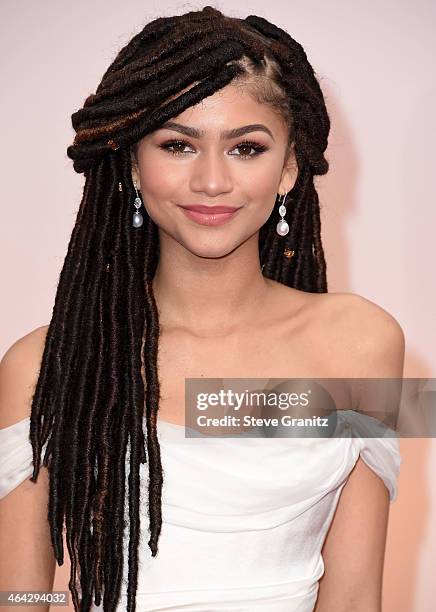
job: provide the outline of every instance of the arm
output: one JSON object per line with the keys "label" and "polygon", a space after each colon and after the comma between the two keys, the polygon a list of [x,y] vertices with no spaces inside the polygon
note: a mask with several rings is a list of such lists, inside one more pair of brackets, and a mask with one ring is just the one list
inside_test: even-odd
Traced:
{"label": "arm", "polygon": [[[333,520],[325,540],[322,552],[326,571],[320,581],[316,612],[381,612],[383,570],[389,509],[389,495],[383,481],[359,458],[343,488]],[[348,338],[354,334],[356,349],[352,359],[357,372],[355,376],[373,378],[402,378],[403,372],[405,342],[403,332],[397,321],[382,309],[358,296],[354,296],[354,306],[343,317],[343,323],[347,328]]]}
{"label": "arm", "polygon": [[[47,467],[41,466],[37,482],[33,484],[28,478],[0,500],[0,591],[27,590],[52,591],[56,564],[51,542],[47,515],[48,495],[48,474]],[[10,347],[0,363],[0,429],[7,427],[30,415],[31,402],[39,371],[47,328],[43,326],[21,338]],[[49,606],[31,606],[37,612],[48,612]],[[4,611],[17,609],[5,606]]]}

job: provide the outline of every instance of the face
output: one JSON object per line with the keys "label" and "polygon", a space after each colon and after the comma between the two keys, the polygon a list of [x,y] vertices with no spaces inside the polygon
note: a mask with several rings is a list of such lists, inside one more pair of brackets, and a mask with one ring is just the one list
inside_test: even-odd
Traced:
{"label": "face", "polygon": [[[139,141],[137,150],[138,166],[132,166],[133,177],[140,189],[145,208],[159,229],[160,241],[174,240],[197,256],[214,258],[226,255],[251,238],[257,240],[257,232],[269,217],[274,207],[278,192],[282,195],[292,190],[297,174],[295,159],[292,153],[285,159],[287,147],[287,129],[282,119],[268,107],[257,102],[241,87],[231,84],[170,119],[172,126],[165,124]],[[210,207],[230,207],[234,212],[208,211],[209,215],[190,211],[183,207],[199,205]],[[277,222],[281,219],[276,205]],[[237,129],[237,134],[225,133]]]}

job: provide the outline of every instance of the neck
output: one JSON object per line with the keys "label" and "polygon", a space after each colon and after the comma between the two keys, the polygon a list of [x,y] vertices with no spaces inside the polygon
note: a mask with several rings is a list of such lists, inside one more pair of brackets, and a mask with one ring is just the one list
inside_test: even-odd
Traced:
{"label": "neck", "polygon": [[189,251],[177,242],[165,236],[160,235],[160,251],[159,260],[153,282],[153,289],[159,313],[160,324],[165,328],[179,327],[201,336],[225,335],[255,319],[255,315],[266,301],[270,281],[264,278],[261,271],[258,252],[258,234],[256,234],[229,254],[215,258],[198,256]]}

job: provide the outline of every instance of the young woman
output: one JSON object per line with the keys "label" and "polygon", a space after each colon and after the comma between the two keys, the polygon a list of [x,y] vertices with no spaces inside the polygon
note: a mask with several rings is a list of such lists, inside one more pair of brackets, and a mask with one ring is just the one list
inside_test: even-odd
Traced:
{"label": "young woman", "polygon": [[205,441],[184,439],[185,378],[401,377],[405,342],[400,325],[389,313],[360,295],[328,293],[315,176],[327,173],[326,151],[330,124],[322,93],[304,50],[288,33],[258,16],[231,19],[209,5],[202,10],[151,21],[120,51],[95,92],[71,118],[77,135],[68,151],[76,171],[86,175],[83,197],[60,277],[51,322],[16,341],[5,354],[0,367],[1,519],[0,589],[51,590],[56,561],[62,565],[64,525],[71,566],[70,588],[76,610],[230,610],[370,612],[380,611],[382,574],[389,504],[395,497],[400,456],[395,439],[348,438],[238,441],[226,438]]}

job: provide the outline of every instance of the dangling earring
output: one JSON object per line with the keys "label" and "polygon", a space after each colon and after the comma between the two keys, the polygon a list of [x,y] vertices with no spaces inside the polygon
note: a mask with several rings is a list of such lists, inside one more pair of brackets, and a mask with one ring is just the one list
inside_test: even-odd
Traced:
{"label": "dangling earring", "polygon": [[141,213],[140,214],[139,209],[141,206],[142,202],[137,189],[136,181],[134,182],[134,186],[136,193],[136,197],[133,203],[136,209],[136,210],[133,214],[133,224],[132,222],[133,227],[138,228],[142,226],[143,222],[143,217]]}
{"label": "dangling earring", "polygon": [[278,223],[276,227],[276,232],[281,236],[286,236],[289,232],[289,227],[288,223],[284,219],[286,212],[286,208],[284,204],[286,198],[287,192],[282,196],[279,193],[279,203],[280,201],[280,197],[282,197],[281,204],[279,208],[279,213],[282,219]]}

